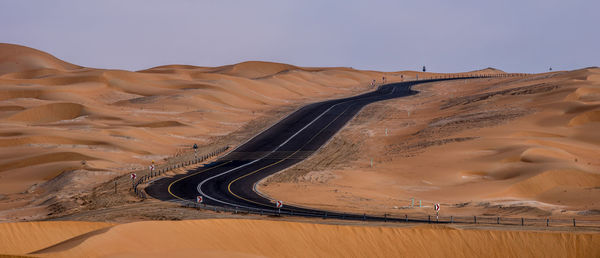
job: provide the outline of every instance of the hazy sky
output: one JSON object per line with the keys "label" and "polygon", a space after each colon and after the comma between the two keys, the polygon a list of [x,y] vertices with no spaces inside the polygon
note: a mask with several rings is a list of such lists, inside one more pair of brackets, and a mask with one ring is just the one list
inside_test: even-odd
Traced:
{"label": "hazy sky", "polygon": [[387,71],[416,70],[425,64],[431,72],[454,72],[494,67],[511,72],[544,72],[551,66],[555,69],[573,69],[600,65],[600,0],[555,0],[487,1],[477,0],[429,1],[425,0],[407,1],[285,1],[281,0],[265,1],[254,0],[228,1],[148,1],[119,0],[115,1],[54,1],[0,0],[0,42],[21,44],[48,52],[68,62],[90,67],[138,70],[166,64],[186,64],[208,66],[230,64],[250,60],[266,60],[304,66],[340,66]]}

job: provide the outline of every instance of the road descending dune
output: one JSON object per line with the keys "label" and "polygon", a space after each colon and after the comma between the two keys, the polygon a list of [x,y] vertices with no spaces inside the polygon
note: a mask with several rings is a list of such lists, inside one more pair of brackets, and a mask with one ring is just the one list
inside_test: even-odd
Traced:
{"label": "road descending dune", "polygon": [[[600,219],[600,68],[587,68],[578,70],[531,75],[523,77],[446,81],[417,85],[412,89],[421,92],[416,95],[369,105],[321,150],[303,163],[264,180],[256,188],[274,200],[286,200],[287,204],[356,213],[393,214],[398,217],[407,214],[434,215],[433,203],[440,203],[442,215],[476,215],[554,218]],[[423,207],[409,207],[422,201]]]}
{"label": "road descending dune", "polygon": [[[106,227],[103,223],[96,224],[98,230],[87,233],[91,228],[89,224],[68,222],[38,222],[34,224],[16,223],[2,226],[12,231],[0,231],[0,237],[12,236],[23,230],[39,236],[25,239],[20,238],[12,239],[0,246],[0,254],[31,254],[44,257],[257,257],[461,257],[598,257],[600,253],[600,234],[477,230],[464,230],[443,226],[425,225],[413,227],[387,227],[330,225],[260,220],[230,219],[214,219],[210,220],[171,221],[155,221],[137,222]],[[51,239],[47,235],[52,225],[62,225],[64,232],[75,232],[79,230],[79,235],[67,240],[64,235]],[[30,252],[34,246],[43,247],[36,251]],[[59,243],[60,239],[66,239]]]}

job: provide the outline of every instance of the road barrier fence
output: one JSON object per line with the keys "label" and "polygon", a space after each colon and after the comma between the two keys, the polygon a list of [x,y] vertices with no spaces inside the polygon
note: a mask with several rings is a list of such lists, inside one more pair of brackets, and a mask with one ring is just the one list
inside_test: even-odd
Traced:
{"label": "road barrier fence", "polygon": [[387,213],[378,215],[370,213],[345,213],[325,211],[318,211],[290,208],[285,208],[277,209],[273,202],[273,208],[259,208],[240,206],[217,206],[194,202],[177,200],[183,207],[207,210],[215,212],[230,212],[234,214],[251,214],[263,216],[273,216],[280,217],[285,216],[308,217],[326,219],[348,220],[355,221],[411,223],[451,224],[491,225],[495,225],[531,227],[564,227],[591,228],[600,228],[600,219],[571,218],[563,217],[547,217],[543,218],[487,216],[437,216],[433,214],[391,214]]}
{"label": "road barrier fence", "polygon": [[199,154],[196,152],[192,152],[188,153],[177,159],[168,162],[164,164],[160,164],[154,165],[154,170],[147,169],[135,171],[136,177],[135,179],[132,179],[132,187],[134,194],[141,198],[146,198],[146,194],[143,190],[139,189],[139,185],[144,183],[155,177],[163,175],[167,172],[178,168],[182,168],[188,166],[201,163],[213,157],[215,157],[226,151],[231,147],[228,146],[224,146],[211,151],[207,153]]}

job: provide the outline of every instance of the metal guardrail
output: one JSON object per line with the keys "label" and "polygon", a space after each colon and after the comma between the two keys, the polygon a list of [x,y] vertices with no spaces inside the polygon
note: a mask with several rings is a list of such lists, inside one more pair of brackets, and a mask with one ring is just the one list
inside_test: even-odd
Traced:
{"label": "metal guardrail", "polygon": [[549,217],[545,218],[511,217],[491,216],[440,216],[421,214],[406,214],[403,216],[387,214],[377,215],[365,213],[361,214],[322,211],[299,211],[291,209],[286,209],[266,208],[266,209],[247,207],[233,206],[217,206],[180,200],[174,201],[180,203],[183,207],[201,209],[216,212],[230,212],[234,214],[252,214],[264,216],[278,216],[276,217],[289,216],[344,220],[358,221],[381,222],[414,223],[447,224],[496,225],[514,226],[561,227],[594,228],[600,228],[600,220],[590,220],[571,218],[553,218]]}
{"label": "metal guardrail", "polygon": [[226,151],[231,147],[226,146],[217,149],[206,154],[199,155],[191,155],[190,159],[185,160],[177,162],[170,164],[165,164],[157,165],[155,169],[152,171],[139,172],[140,174],[138,179],[136,175],[136,180],[134,180],[132,187],[135,195],[141,198],[146,198],[146,193],[138,188],[139,185],[146,182],[155,177],[162,175],[171,170],[191,165],[197,164],[216,156]]}
{"label": "metal guardrail", "polygon": [[427,80],[450,79],[461,79],[490,78],[503,78],[518,77],[522,77],[530,75],[531,74],[521,73],[506,73],[502,74],[452,74],[438,75],[434,75],[422,77],[418,77],[418,75],[415,79],[407,80],[403,80],[406,81],[420,81]]}

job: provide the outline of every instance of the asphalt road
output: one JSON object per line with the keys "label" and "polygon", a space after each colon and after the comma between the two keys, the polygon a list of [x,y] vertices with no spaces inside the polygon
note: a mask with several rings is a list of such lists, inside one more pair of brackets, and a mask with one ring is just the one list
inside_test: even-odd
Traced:
{"label": "asphalt road", "polygon": [[146,192],[153,197],[167,201],[175,200],[195,202],[197,196],[202,195],[206,205],[221,206],[257,211],[294,213],[296,215],[313,216],[328,216],[344,218],[365,219],[362,215],[340,214],[338,213],[286,205],[281,209],[276,208],[275,201],[260,196],[254,189],[256,183],[265,177],[289,167],[305,159],[321,147],[331,138],[365,106],[374,102],[416,94],[416,91],[411,90],[411,86],[422,83],[450,79],[435,79],[387,84],[381,86],[375,91],[352,97],[315,103],[305,106],[288,116],[228,154],[215,162],[172,178],[164,178],[154,181],[146,188]]}

